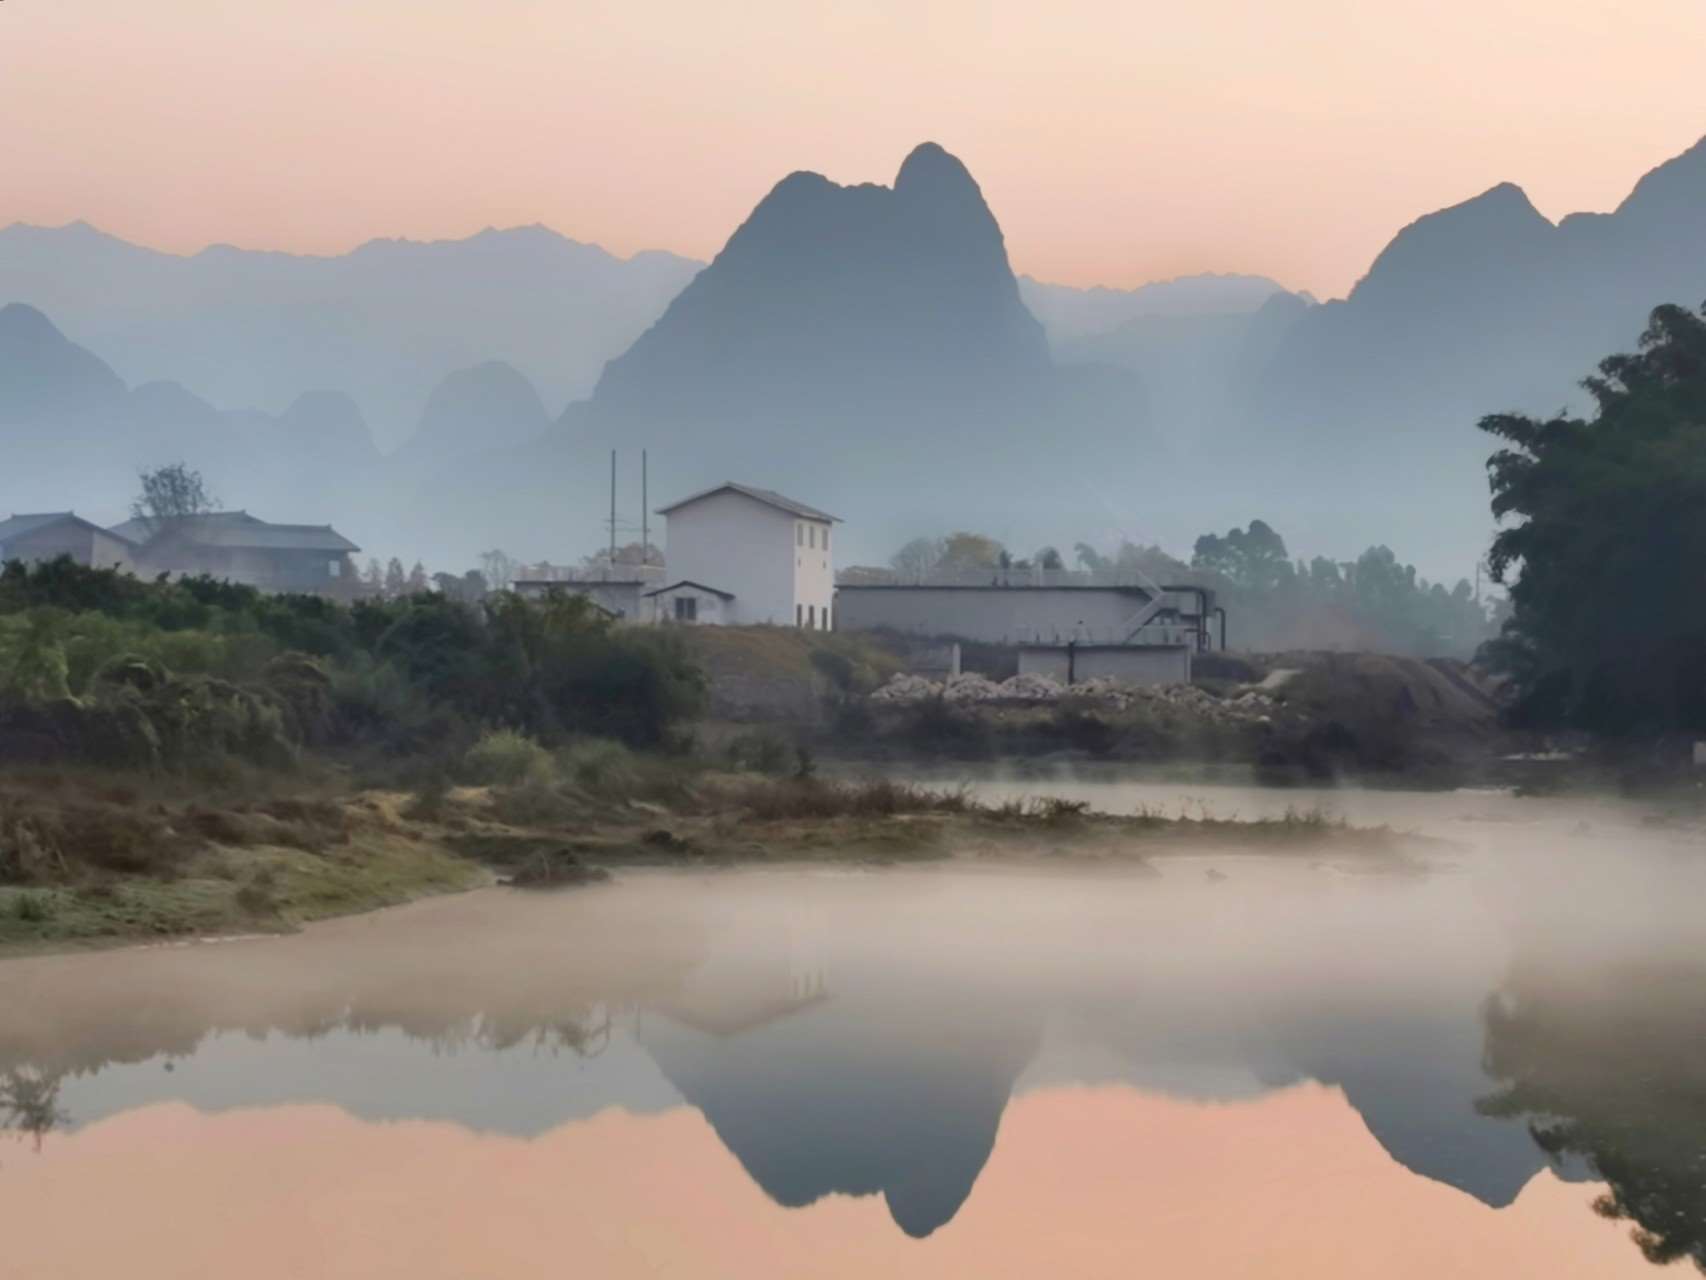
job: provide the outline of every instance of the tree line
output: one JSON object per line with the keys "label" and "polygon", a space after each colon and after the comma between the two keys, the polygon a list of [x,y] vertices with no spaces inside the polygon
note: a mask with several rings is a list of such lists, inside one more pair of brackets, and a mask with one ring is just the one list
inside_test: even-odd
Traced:
{"label": "tree line", "polygon": [[658,747],[703,707],[705,679],[675,636],[660,629],[620,628],[582,597],[559,594],[537,601],[498,591],[473,602],[434,592],[344,603],[313,595],[272,594],[209,578],[147,581],[63,559],[40,564],[9,561],[0,572],[0,760],[62,758],[131,767],[196,767],[229,759],[286,767],[312,747],[429,755],[462,750],[488,728],[514,728],[549,746],[577,736],[609,737],[640,747]]}
{"label": "tree line", "polygon": [[1125,541],[1106,552],[1084,541],[1073,544],[1069,558],[1051,544],[1017,557],[993,537],[965,530],[940,538],[914,538],[897,551],[884,570],[852,570],[843,577],[848,581],[951,582],[1017,586],[1068,583],[1099,585],[1201,585],[1213,590],[1230,615],[1229,643],[1241,649],[1269,651],[1300,648],[1369,648],[1420,656],[1469,656],[1497,631],[1503,602],[1483,599],[1466,578],[1451,586],[1430,582],[1383,545],[1368,548],[1354,561],[1292,559],[1282,535],[1259,518],[1245,527],[1198,537],[1188,563],[1160,548]]}

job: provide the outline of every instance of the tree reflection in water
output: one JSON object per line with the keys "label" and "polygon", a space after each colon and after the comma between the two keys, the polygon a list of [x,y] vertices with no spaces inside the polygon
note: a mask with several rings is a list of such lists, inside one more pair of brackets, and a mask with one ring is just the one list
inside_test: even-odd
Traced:
{"label": "tree reflection in water", "polygon": [[502,1051],[525,1045],[544,1055],[568,1054],[580,1058],[598,1058],[608,1047],[612,1030],[612,1007],[602,1003],[568,1010],[543,1021],[502,1015],[484,1014],[440,1020],[427,1026],[419,1017],[402,1022],[393,1017],[351,1012],[339,1022],[326,1026],[325,1031],[373,1035],[393,1028],[432,1045],[436,1051],[455,1052],[467,1050]]}
{"label": "tree reflection in water", "polygon": [[0,1129],[28,1136],[39,1150],[44,1134],[69,1121],[69,1115],[59,1107],[60,1077],[19,1068],[0,1077]]}
{"label": "tree reflection in water", "polygon": [[1519,971],[1485,1006],[1485,1066],[1503,1086],[1477,1105],[1488,1116],[1527,1119],[1534,1139],[1554,1160],[1573,1155],[1586,1159],[1609,1189],[1594,1204],[1603,1217],[1633,1222],[1632,1237],[1648,1260],[1658,1265],[1688,1259],[1706,1274],[1706,1054],[1706,968],[1692,965],[1631,966],[1596,973]]}

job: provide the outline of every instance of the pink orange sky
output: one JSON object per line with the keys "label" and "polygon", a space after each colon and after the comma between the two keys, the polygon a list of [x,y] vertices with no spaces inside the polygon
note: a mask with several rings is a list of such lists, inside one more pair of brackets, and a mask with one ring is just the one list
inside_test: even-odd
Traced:
{"label": "pink orange sky", "polygon": [[[1011,1101],[988,1164],[955,1219],[921,1242],[902,1235],[880,1199],[832,1196],[802,1210],[777,1207],[751,1180],[698,1113],[684,1108],[648,1117],[612,1110],[530,1140],[474,1133],[442,1122],[367,1123],[324,1105],[200,1114],[178,1103],[141,1108],[68,1135],[48,1134],[39,1155],[20,1144],[0,1150],[0,1211],[12,1273],[47,1280],[240,1275],[255,1280],[418,1280],[528,1275],[747,1277],[1191,1277],[1195,1280],[1436,1280],[1543,1276],[1550,1280],[1609,1280],[1655,1274],[1628,1237],[1628,1224],[1607,1222],[1589,1209],[1599,1187],[1565,1184],[1543,1169],[1504,1210],[1413,1174],[1387,1156],[1337,1090],[1307,1084],[1251,1102],[1206,1106],[1118,1088],[1044,1090]],[[100,1205],[99,1230],[90,1230],[90,1205]]]}
{"label": "pink orange sky", "polygon": [[479,0],[363,0],[291,5],[208,0],[6,0],[0,21],[0,223],[88,221],[130,239],[181,252],[211,243],[337,253],[371,236],[458,237],[485,227],[538,222],[621,253],[656,247],[708,258],[764,191],[790,169],[813,168],[841,182],[888,181],[911,145],[933,138],[966,160],[1003,224],[1016,269],[1053,281],[1126,285],[1203,270],[1260,272],[1324,295],[1342,294],[1402,224],[1507,179],[1521,184],[1546,215],[1612,207],[1641,174],[1706,134],[1706,4],[1691,0],[1219,0],[846,0]]}

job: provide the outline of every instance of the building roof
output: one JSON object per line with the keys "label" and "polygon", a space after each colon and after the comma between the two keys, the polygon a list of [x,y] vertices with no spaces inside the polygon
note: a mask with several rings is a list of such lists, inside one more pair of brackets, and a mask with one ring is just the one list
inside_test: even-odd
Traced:
{"label": "building roof", "polygon": [[602,588],[615,587],[638,587],[646,584],[642,579],[529,579],[517,578],[512,581],[512,587],[529,587],[552,588],[575,592],[584,592]]}
{"label": "building roof", "polygon": [[59,523],[69,521],[88,529],[115,537],[122,541],[134,543],[134,539],[116,530],[108,530],[69,511],[61,512],[16,514],[0,523],[0,543],[30,534]]}
{"label": "building roof", "polygon": [[[328,525],[274,524],[259,519],[243,511],[213,513],[189,517],[174,522],[172,531],[201,546],[247,549],[308,551],[335,554],[358,552],[360,548]],[[149,541],[153,535],[149,520],[134,518],[109,530],[112,534],[140,544]]]}
{"label": "building roof", "polygon": [[1015,647],[1023,651],[1064,651],[1070,649],[1080,653],[1090,651],[1140,652],[1168,651],[1191,648],[1190,643],[1183,641],[1139,644],[1114,642],[1095,642],[1083,641],[1057,642],[1033,641],[1019,641]]}
{"label": "building roof", "polygon": [[788,513],[807,519],[829,523],[842,522],[840,518],[770,490],[736,483],[731,481],[695,493],[668,506],[657,509],[656,514],[667,515],[681,508],[726,491],[734,492]]}
{"label": "building roof", "polygon": [[672,584],[644,593],[647,598],[662,595],[686,587],[705,592],[717,596],[726,601],[735,599],[733,594],[690,580],[681,580]]}
{"label": "building roof", "polygon": [[[1031,592],[1083,592],[1141,594],[1148,598],[1152,593],[1146,588],[1136,584],[1078,584],[1036,585],[997,583],[839,583],[835,590],[851,592],[945,591],[1022,593]],[[1176,589],[1163,587],[1163,592]]]}

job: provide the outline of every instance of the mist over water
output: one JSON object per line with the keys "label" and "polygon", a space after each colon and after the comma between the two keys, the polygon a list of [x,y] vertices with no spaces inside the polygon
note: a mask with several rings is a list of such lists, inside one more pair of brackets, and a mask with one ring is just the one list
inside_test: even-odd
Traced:
{"label": "mist over water", "polygon": [[[7,961],[0,1064],[17,1143],[0,1146],[0,1213],[38,1224],[8,1247],[21,1275],[147,1274],[461,1275],[481,1248],[525,1271],[572,1245],[594,1274],[640,1274],[689,1264],[694,1274],[1032,1274],[1052,1257],[1079,1275],[1145,1256],[1168,1274],[1455,1275],[1618,1275],[1701,1252],[1703,958],[1698,830],[1617,804],[1523,800],[1497,793],[1344,793],[1281,797],[1432,837],[1424,866],[1403,870],[1305,851],[1270,857],[1220,848],[1156,859],[1151,872],[1032,860],[875,869],[633,874],[593,891],[537,896],[494,890],[315,927],[294,937]],[[1084,778],[1069,785],[1104,809],[1191,804],[1258,817],[1275,793]],[[130,1204],[99,1238],[49,1228],[122,1181]],[[155,1237],[189,1195],[212,1222]],[[1402,1258],[1389,1253],[1392,1230],[1421,1236]]]}

